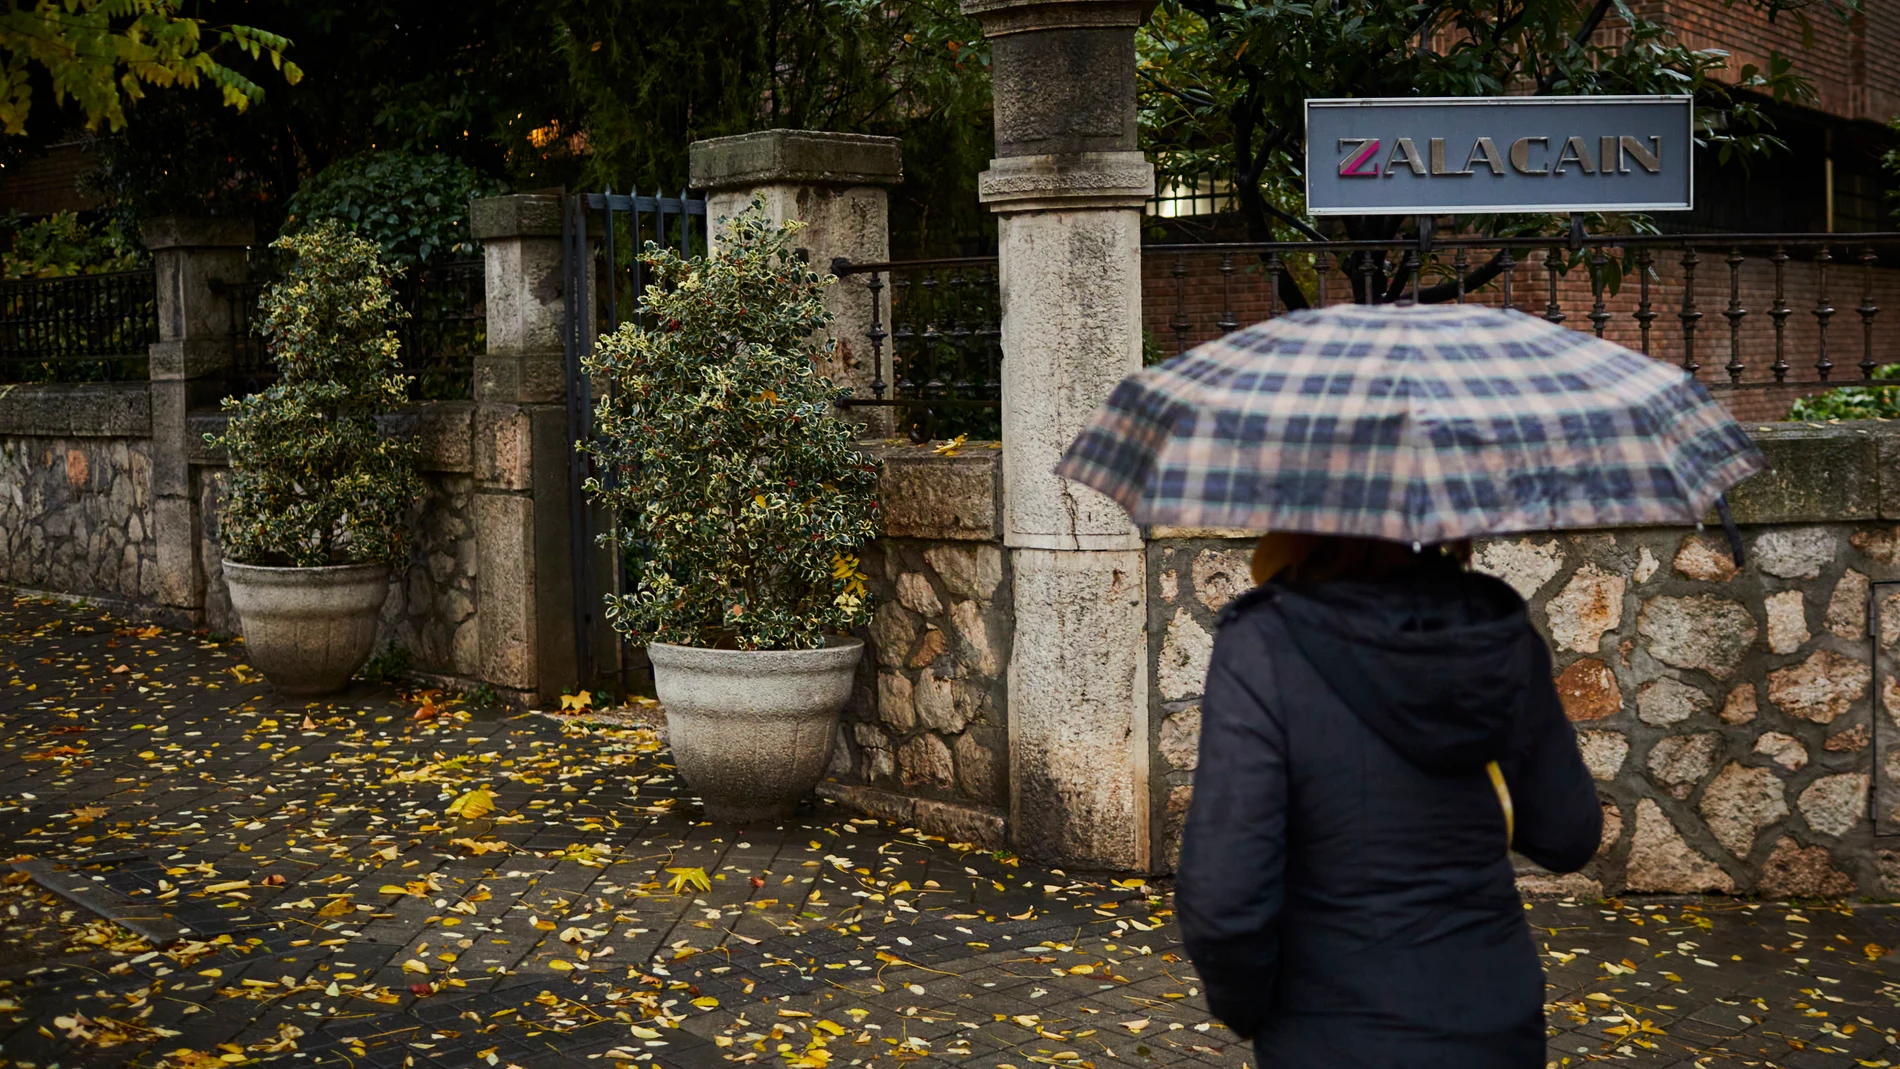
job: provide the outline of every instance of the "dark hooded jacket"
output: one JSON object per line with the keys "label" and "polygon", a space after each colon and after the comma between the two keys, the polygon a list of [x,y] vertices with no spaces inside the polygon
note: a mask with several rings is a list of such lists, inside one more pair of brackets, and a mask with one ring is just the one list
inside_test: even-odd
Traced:
{"label": "dark hooded jacket", "polygon": [[1503,809],[1484,764],[1498,760],[1514,803],[1516,850],[1551,871],[1576,871],[1597,848],[1602,813],[1552,682],[1549,651],[1529,622],[1524,601],[1506,583],[1442,562],[1378,582],[1338,581],[1299,588],[1269,583],[1224,610],[1203,701],[1200,756],[1179,866],[1177,901],[1185,941],[1214,1013],[1242,1037],[1255,1036],[1261,1068],[1535,1069],[1546,1064],[1542,969],[1515,885]]}

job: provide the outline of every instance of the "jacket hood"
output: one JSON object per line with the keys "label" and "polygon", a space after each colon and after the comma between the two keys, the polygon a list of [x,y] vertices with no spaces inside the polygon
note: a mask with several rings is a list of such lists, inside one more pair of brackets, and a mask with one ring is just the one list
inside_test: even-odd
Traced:
{"label": "jacket hood", "polygon": [[1446,563],[1429,563],[1407,574],[1377,581],[1338,581],[1297,586],[1273,584],[1294,646],[1353,712],[1410,762],[1435,775],[1469,772],[1503,755],[1513,726],[1533,692],[1527,684],[1548,670],[1548,654],[1529,621],[1525,601],[1505,582]]}

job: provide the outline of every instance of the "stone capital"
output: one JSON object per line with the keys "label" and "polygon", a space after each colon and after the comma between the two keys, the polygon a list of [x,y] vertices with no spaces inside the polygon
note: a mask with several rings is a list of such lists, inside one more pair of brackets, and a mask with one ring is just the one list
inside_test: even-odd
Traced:
{"label": "stone capital", "polygon": [[174,249],[213,248],[243,248],[255,244],[255,229],[252,219],[236,217],[206,217],[162,216],[143,221],[140,228],[142,242],[148,250],[155,252]]}
{"label": "stone capital", "polygon": [[1155,191],[1154,168],[1138,150],[1010,157],[992,160],[990,168],[979,176],[979,199],[994,211],[1004,213],[1096,207],[1109,208],[1141,208]]}
{"label": "stone capital", "polygon": [[772,185],[891,186],[902,180],[900,140],[890,137],[819,131],[776,129],[694,142],[689,147],[690,182],[693,188],[713,192]]}
{"label": "stone capital", "polygon": [[560,238],[563,225],[563,207],[559,196],[548,194],[518,194],[475,199],[470,206],[472,236],[477,240],[489,241],[528,237],[545,238]]}
{"label": "stone capital", "polygon": [[982,24],[986,37],[994,38],[1011,34],[1054,29],[1137,27],[1147,20],[1156,5],[1154,0],[963,0],[960,6],[964,14],[977,20]]}

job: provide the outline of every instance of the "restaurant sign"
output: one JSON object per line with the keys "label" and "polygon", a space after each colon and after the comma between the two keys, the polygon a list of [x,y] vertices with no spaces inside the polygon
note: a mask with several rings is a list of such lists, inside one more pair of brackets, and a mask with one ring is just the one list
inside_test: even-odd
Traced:
{"label": "restaurant sign", "polygon": [[1692,207],[1693,104],[1690,96],[1314,99],[1306,101],[1307,210],[1314,215],[1391,215],[1686,210]]}

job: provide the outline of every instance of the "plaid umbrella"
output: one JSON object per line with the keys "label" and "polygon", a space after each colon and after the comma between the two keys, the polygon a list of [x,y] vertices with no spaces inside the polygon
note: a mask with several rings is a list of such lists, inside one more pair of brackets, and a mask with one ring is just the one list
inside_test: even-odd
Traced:
{"label": "plaid umbrella", "polygon": [[1292,314],[1239,331],[1125,378],[1070,446],[1055,472],[1115,499],[1137,523],[1335,534],[1427,543],[1530,530],[1700,522],[1725,490],[1768,466],[1746,434],[1700,384],[1678,369],[1610,343],[1516,311],[1474,306],[1344,305]]}

